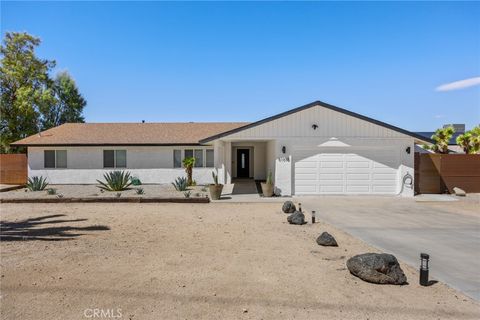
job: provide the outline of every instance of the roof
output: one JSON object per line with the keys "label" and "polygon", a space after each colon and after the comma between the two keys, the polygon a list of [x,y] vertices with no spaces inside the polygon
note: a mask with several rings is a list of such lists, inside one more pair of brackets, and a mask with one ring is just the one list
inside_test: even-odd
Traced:
{"label": "roof", "polygon": [[314,101],[314,102],[301,106],[279,114],[260,120],[256,122],[246,124],[243,126],[210,136],[210,137],[200,140],[200,143],[206,143],[220,138],[226,136],[272,121],[292,114],[298,112],[317,106],[321,106],[325,108],[345,114],[371,123],[393,130],[412,137],[422,141],[432,143],[433,141],[428,137],[423,136],[380,121],[352,112],[348,110],[337,107],[330,104],[325,103],[321,101]]}
{"label": "roof", "polygon": [[[455,132],[450,139],[448,144],[451,145],[457,145],[456,141],[457,137],[465,133],[463,132]],[[427,138],[431,138],[431,136],[435,134],[435,132],[414,132],[417,134]]]}
{"label": "roof", "polygon": [[189,123],[67,123],[50,129],[15,142],[10,145],[15,146],[101,146],[120,145],[124,146],[129,145],[199,145],[199,141],[213,135],[240,127],[244,126],[248,123],[242,122],[225,122],[219,123],[215,122],[207,123],[187,122]]}

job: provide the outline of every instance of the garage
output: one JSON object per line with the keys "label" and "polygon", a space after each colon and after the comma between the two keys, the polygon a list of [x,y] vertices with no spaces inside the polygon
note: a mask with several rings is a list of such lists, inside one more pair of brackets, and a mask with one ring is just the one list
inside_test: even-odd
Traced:
{"label": "garage", "polygon": [[400,155],[398,149],[390,148],[329,148],[297,149],[294,154],[294,168],[295,194],[397,194],[398,172],[400,164]]}

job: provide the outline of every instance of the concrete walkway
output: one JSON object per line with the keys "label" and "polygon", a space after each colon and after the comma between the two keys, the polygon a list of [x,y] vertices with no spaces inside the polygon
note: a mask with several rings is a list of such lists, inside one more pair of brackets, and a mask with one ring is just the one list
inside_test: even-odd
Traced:
{"label": "concrete walkway", "polygon": [[[430,279],[439,280],[461,291],[475,299],[480,300],[480,196],[476,194],[454,202],[418,202],[411,198],[387,197],[355,196],[295,197],[295,202],[301,202],[303,208],[307,211],[306,216],[309,221],[311,210],[316,210],[320,221],[325,221],[340,228],[374,246],[386,252],[394,254],[398,259],[416,268],[419,268],[420,252],[430,253],[431,260]],[[409,279],[409,282],[417,282],[419,279]]]}

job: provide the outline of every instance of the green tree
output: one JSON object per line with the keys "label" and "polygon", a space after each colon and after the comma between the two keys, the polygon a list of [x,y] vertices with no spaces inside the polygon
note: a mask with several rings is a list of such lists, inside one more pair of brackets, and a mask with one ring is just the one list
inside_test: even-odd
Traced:
{"label": "green tree", "polygon": [[40,43],[40,39],[25,33],[6,32],[4,44],[0,46],[1,59],[0,70],[0,137],[0,152],[11,152],[9,144],[14,141],[38,132],[39,127],[40,109],[55,102],[54,94],[50,88],[51,82],[49,75],[50,70],[55,66],[55,61],[40,59],[35,55],[35,49]]}
{"label": "green tree", "polygon": [[195,158],[193,157],[188,157],[183,159],[183,165],[187,174],[187,182],[188,186],[192,186],[193,182],[193,169],[195,162]]}
{"label": "green tree", "polygon": [[450,126],[445,128],[440,128],[435,131],[435,134],[432,135],[431,139],[434,140],[434,144],[430,146],[424,144],[424,148],[427,149],[434,151],[436,153],[440,153],[445,154],[449,153],[448,145],[451,138],[455,132],[454,127]]}
{"label": "green tree", "polygon": [[480,150],[480,126],[478,126],[469,131],[468,131],[463,134],[458,136],[456,140],[457,144],[461,147],[466,154],[475,154],[479,152]]}
{"label": "green tree", "polygon": [[52,85],[52,89],[56,99],[54,103],[45,105],[41,112],[42,113],[41,126],[42,130],[57,126],[69,122],[84,122],[83,110],[87,103],[80,93],[75,82],[69,74],[65,71],[56,75]]}

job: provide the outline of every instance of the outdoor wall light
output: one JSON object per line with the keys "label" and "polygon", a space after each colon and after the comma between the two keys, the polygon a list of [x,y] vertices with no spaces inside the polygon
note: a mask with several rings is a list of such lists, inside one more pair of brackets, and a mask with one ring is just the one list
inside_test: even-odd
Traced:
{"label": "outdoor wall light", "polygon": [[408,146],[405,151],[406,151],[407,154],[410,154],[411,150],[411,148],[412,147]]}
{"label": "outdoor wall light", "polygon": [[428,286],[429,284],[429,255],[425,253],[421,253],[420,255],[421,259],[420,272],[420,279],[419,281],[421,286]]}
{"label": "outdoor wall light", "polygon": [[313,130],[315,130],[319,127],[318,126],[317,124],[313,124],[312,126]]}
{"label": "outdoor wall light", "polygon": [[282,146],[282,153],[285,154],[286,152],[286,147],[284,146]]}

